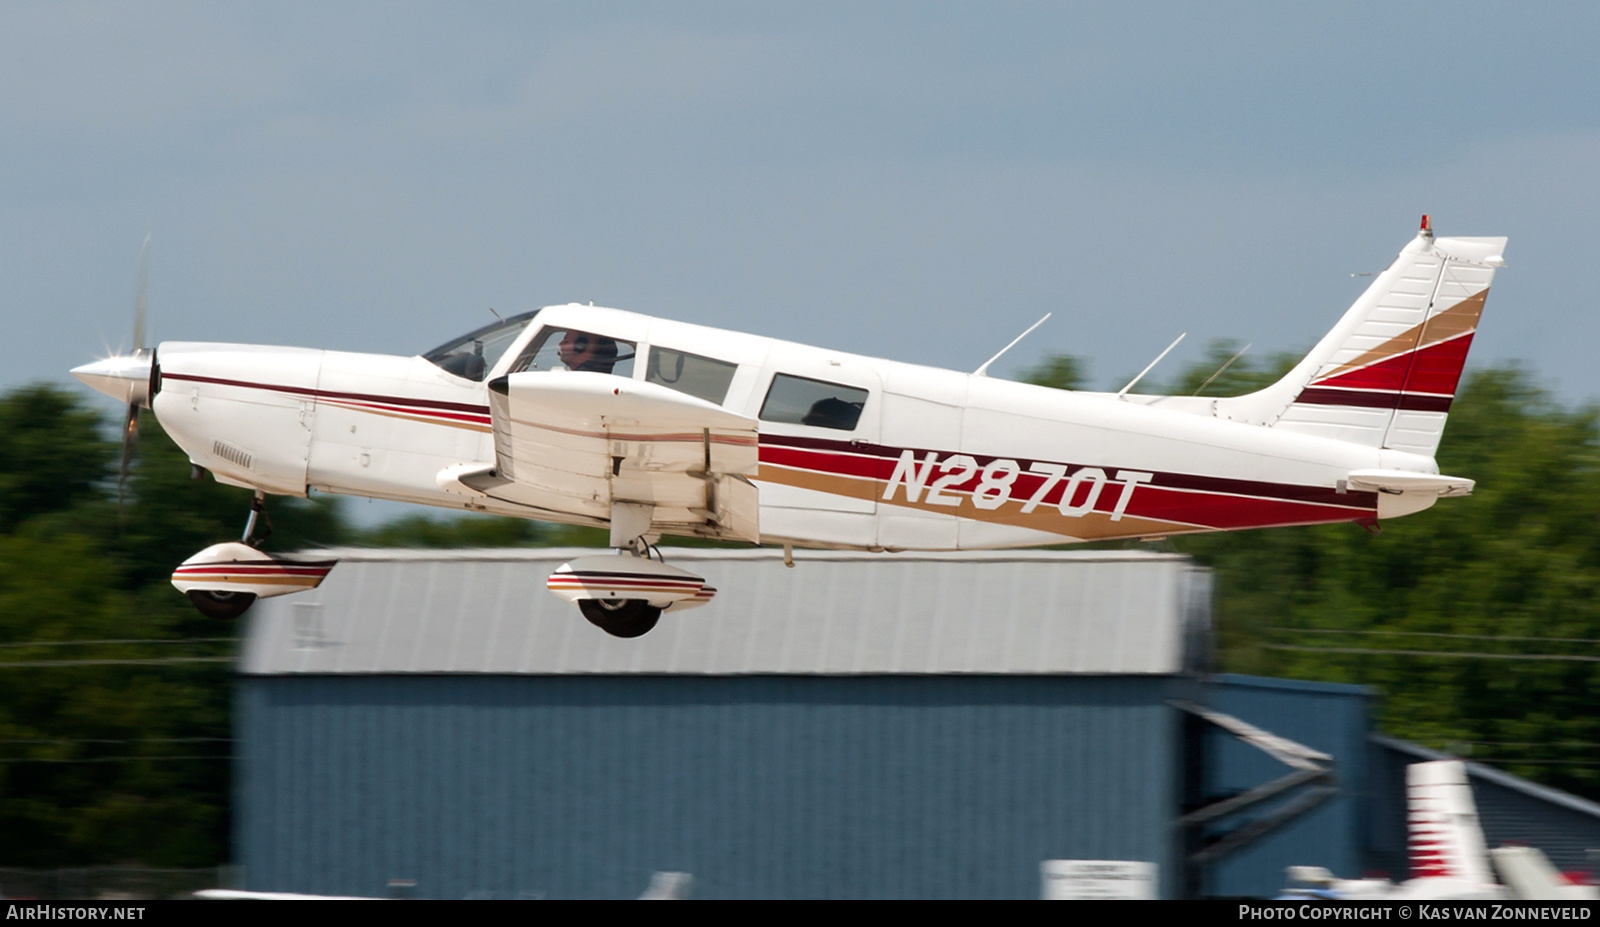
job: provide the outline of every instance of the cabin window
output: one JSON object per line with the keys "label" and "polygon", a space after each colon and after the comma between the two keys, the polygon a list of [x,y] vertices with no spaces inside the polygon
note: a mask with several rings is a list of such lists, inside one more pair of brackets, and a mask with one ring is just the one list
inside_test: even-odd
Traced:
{"label": "cabin window", "polygon": [[646,373],[646,380],[719,405],[723,403],[737,369],[736,364],[661,347],[651,347]]}
{"label": "cabin window", "polygon": [[632,377],[636,344],[583,330],[550,328],[540,333],[512,365],[509,372],[567,370],[604,373],[625,377]]}
{"label": "cabin window", "polygon": [[467,379],[481,382],[488,372],[531,322],[537,310],[492,323],[421,355],[426,359],[452,374]]}
{"label": "cabin window", "polygon": [[779,373],[775,378],[763,403],[759,416],[764,421],[796,424],[850,431],[855,429],[868,396],[868,391],[860,388]]}

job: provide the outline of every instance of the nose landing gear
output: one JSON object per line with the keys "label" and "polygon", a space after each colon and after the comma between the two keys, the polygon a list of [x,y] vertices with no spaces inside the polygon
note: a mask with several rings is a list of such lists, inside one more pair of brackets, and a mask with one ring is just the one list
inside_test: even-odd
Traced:
{"label": "nose landing gear", "polygon": [[257,595],[252,593],[217,590],[190,589],[187,595],[194,607],[210,619],[229,620],[239,617],[256,601]]}
{"label": "nose landing gear", "polygon": [[[264,508],[265,494],[258,492],[253,499],[245,530],[240,541],[212,545],[189,558],[174,571],[171,582],[207,617],[226,620],[239,617],[258,599],[316,588],[338,561],[301,561],[265,553],[257,548],[272,531]],[[264,522],[265,534],[255,537],[257,525]]]}

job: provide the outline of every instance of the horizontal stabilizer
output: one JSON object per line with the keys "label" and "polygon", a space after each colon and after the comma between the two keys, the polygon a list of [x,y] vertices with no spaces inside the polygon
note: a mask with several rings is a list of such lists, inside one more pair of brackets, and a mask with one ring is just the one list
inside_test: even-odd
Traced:
{"label": "horizontal stabilizer", "polygon": [[1444,475],[1395,470],[1368,469],[1351,471],[1347,481],[1350,489],[1391,493],[1405,493],[1409,492],[1433,494],[1442,497],[1456,497],[1470,495],[1475,485],[1474,480]]}
{"label": "horizontal stabilizer", "polygon": [[1592,885],[1574,884],[1555,868],[1542,851],[1530,846],[1502,846],[1490,851],[1494,867],[1499,873],[1504,884],[1517,900],[1552,900],[1591,901],[1600,900],[1600,889]]}

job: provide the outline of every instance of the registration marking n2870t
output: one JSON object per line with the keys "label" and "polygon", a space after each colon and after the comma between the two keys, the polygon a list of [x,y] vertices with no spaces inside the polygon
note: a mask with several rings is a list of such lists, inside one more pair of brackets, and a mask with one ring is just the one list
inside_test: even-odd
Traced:
{"label": "registration marking n2870t", "polygon": [[[928,451],[920,462],[912,450],[904,450],[882,495],[884,501],[893,501],[897,490],[903,489],[906,502],[958,507],[963,499],[953,491],[977,477],[977,485],[969,491],[971,502],[981,510],[995,510],[1011,500],[1012,491],[1022,469],[1016,460],[998,458],[981,467],[973,457],[957,453],[940,460],[937,452]],[[1054,506],[1063,516],[1080,517],[1094,510],[1108,483],[1120,484],[1120,493],[1110,515],[1110,521],[1122,520],[1137,486],[1153,480],[1152,472],[1116,470],[1114,480],[1103,468],[1086,466],[1073,471],[1063,464],[1033,462],[1026,472],[1041,477],[1036,490],[1020,505],[1024,514],[1032,513],[1059,484],[1065,484]]]}

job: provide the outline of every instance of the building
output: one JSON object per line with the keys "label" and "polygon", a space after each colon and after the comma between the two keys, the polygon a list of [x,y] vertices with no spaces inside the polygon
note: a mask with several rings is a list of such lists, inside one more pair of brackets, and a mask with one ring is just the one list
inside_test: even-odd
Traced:
{"label": "building", "polygon": [[669,550],[721,590],[711,606],[664,618],[655,631],[634,641],[607,637],[544,588],[545,577],[577,550],[337,551],[342,563],[318,591],[259,602],[251,611],[238,684],[236,858],[248,890],[383,895],[394,882],[418,897],[637,897],[657,872],[689,872],[693,897],[832,898],[1039,898],[1047,860],[1095,860],[1151,864],[1159,897],[1271,894],[1289,862],[1359,872],[1374,841],[1366,691],[1355,687],[1210,675],[1210,573],[1180,555],[1135,551],[887,555],[798,551],[790,569],[777,551]]}

